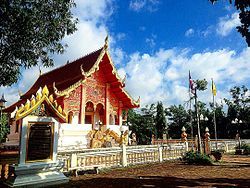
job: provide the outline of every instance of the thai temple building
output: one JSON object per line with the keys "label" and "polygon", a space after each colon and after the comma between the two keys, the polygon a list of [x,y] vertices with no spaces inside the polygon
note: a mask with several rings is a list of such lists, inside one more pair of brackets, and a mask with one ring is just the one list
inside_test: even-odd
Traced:
{"label": "thai temple building", "polygon": [[[140,99],[135,100],[125,91],[125,79],[120,78],[110,56],[108,48],[108,41],[106,37],[104,46],[98,50],[91,53],[72,62],[68,62],[64,65],[49,72],[40,75],[39,77],[28,91],[20,97],[19,101],[4,109],[4,112],[9,114],[10,119],[11,131],[6,144],[14,145],[18,145],[21,137],[20,134],[23,126],[29,126],[24,123],[25,118],[28,122],[30,117],[54,117],[59,124],[59,136],[58,145],[59,149],[65,147],[81,147],[85,148],[94,147],[102,147],[106,141],[113,139],[113,142],[119,142],[121,126],[127,131],[126,120],[126,112],[130,109],[139,107]],[[101,135],[101,138],[96,138],[98,131]],[[32,133],[28,131],[29,137]]]}

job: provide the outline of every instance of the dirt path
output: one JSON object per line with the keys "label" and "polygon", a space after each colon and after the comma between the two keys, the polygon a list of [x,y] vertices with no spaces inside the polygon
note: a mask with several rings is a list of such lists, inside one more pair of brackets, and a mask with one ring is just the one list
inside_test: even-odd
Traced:
{"label": "dirt path", "polygon": [[89,188],[96,187],[100,187],[104,188],[109,187],[145,187],[250,187],[250,156],[231,156],[227,155],[223,157],[222,162],[221,162],[211,166],[202,166],[186,165],[178,161],[153,164],[141,165],[124,168],[112,169],[104,171],[98,174],[87,174],[76,177],[71,177],[69,184],[59,187],[85,187]]}

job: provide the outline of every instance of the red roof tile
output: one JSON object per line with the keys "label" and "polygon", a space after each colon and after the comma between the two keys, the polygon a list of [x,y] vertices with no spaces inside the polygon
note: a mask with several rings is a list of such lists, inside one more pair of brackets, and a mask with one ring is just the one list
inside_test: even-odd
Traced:
{"label": "red roof tile", "polygon": [[40,87],[42,87],[43,88],[46,84],[50,91],[53,91],[53,85],[54,81],[58,90],[63,90],[67,88],[78,81],[83,77],[81,71],[81,65],[85,72],[88,72],[93,66],[94,65],[103,49],[102,47],[101,49],[100,49],[85,56],[65,65],[55,69],[40,76],[39,77],[33,85],[25,94],[20,97],[20,100],[8,107],[3,110],[6,112],[10,112],[14,111],[15,107],[18,106],[26,101],[26,99],[30,99],[32,94],[35,94]]}
{"label": "red roof tile", "polygon": [[21,99],[25,99],[30,98],[32,94],[36,93],[37,90],[45,85],[47,85],[48,88],[51,92],[53,89],[53,85],[54,81],[58,90],[63,90],[67,88],[78,81],[83,77],[81,71],[81,64],[83,69],[86,72],[90,70],[97,60],[102,50],[102,48],[94,52],[76,60],[63,66],[41,75],[34,84],[21,98]]}

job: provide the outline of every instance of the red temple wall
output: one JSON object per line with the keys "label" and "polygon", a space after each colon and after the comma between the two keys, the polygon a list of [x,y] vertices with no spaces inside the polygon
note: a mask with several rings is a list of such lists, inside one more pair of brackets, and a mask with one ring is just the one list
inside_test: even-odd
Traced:
{"label": "red temple wall", "polygon": [[106,81],[103,73],[99,70],[91,75],[91,77],[87,78],[86,83],[85,81],[83,85],[86,89],[86,102],[91,101],[95,106],[99,103],[105,105],[105,89],[106,85],[105,83]]}
{"label": "red temple wall", "polygon": [[70,92],[69,97],[65,97],[64,100],[64,108],[66,113],[70,112],[71,110],[75,116],[76,115],[80,114],[81,100],[81,86],[80,86],[78,87],[74,90],[75,91]]}
{"label": "red temple wall", "polygon": [[[106,108],[105,104],[106,90],[106,81],[105,76],[101,70],[98,70],[98,71],[92,74],[91,77],[86,78],[86,81],[82,84],[86,91],[86,98],[85,103],[89,102],[89,101],[93,103],[96,108],[96,105],[100,103],[104,105],[104,108]],[[58,98],[58,104],[60,104],[63,108],[66,113],[68,113],[72,111],[74,115],[80,115],[81,109],[82,92],[81,85],[74,90],[75,91],[70,92],[69,96],[67,97],[62,98]],[[109,113],[116,112],[117,115],[118,113],[119,101],[115,95],[115,94],[110,91],[109,92],[109,98],[110,105]],[[85,107],[85,104],[82,106]]]}

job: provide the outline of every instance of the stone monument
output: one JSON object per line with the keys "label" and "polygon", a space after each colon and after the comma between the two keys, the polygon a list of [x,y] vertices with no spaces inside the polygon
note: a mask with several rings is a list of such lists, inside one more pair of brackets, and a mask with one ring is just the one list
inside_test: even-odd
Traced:
{"label": "stone monument", "polygon": [[57,161],[57,147],[59,122],[55,118],[51,117],[32,116],[28,116],[22,119],[22,127],[20,139],[19,161],[17,165],[10,165],[10,172],[15,174],[9,177],[5,183],[5,184],[11,187],[42,187],[50,185],[59,184],[68,182],[68,178],[60,171],[63,165],[61,162]]}

